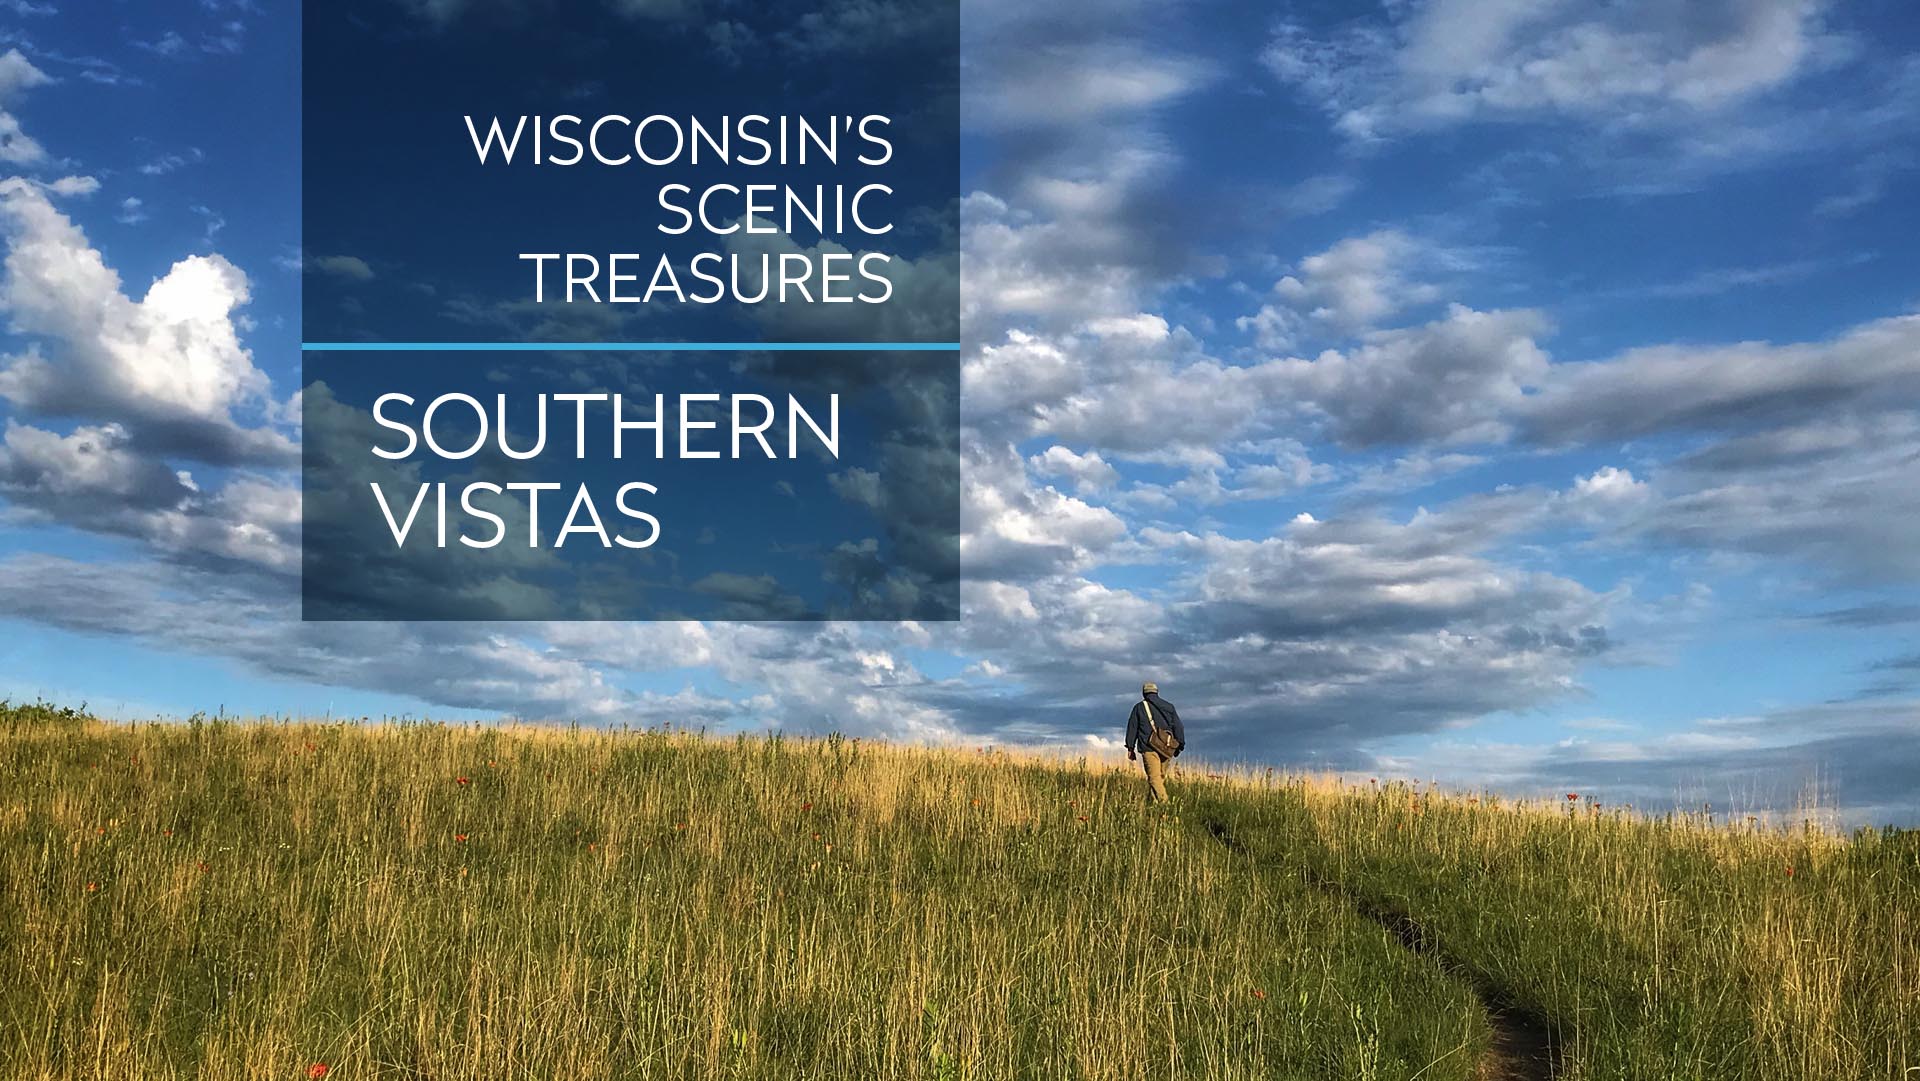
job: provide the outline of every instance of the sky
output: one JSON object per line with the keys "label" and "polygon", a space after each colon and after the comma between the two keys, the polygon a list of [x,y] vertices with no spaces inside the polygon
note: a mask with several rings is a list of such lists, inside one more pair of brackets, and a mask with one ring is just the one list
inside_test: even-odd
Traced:
{"label": "sky", "polygon": [[[302,623],[299,619],[300,296],[305,282],[381,287],[379,266],[301,246],[297,9],[267,1],[0,0],[0,695],[78,703],[121,717],[214,713],[534,719],[858,735],[934,743],[1062,746],[1111,756],[1143,678],[1179,706],[1197,756],[1533,795],[1575,790],[1613,805],[1791,811],[1811,797],[1854,823],[1920,823],[1920,251],[1920,17],[1900,0],[1635,2],[1396,0],[1382,5],[972,2],[962,6],[962,619],[935,623]],[[787,44],[742,32],[719,0],[604,0],[607,21],[680,37],[723,67]],[[525,0],[396,0],[427,32]],[[928,0],[831,0],[826,26],[869,27]]]}

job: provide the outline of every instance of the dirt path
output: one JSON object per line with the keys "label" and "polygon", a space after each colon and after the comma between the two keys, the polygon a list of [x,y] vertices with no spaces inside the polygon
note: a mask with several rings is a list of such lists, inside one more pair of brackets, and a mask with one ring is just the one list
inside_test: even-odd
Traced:
{"label": "dirt path", "polygon": [[1429,959],[1472,990],[1483,1006],[1493,1033],[1493,1044],[1479,1065],[1478,1075],[1485,1081],[1550,1081],[1560,1075],[1559,1059],[1552,1028],[1545,1017],[1516,1004],[1506,994],[1456,961],[1420,923],[1405,913],[1370,903],[1339,887],[1315,879],[1314,886],[1348,903],[1355,911],[1388,931],[1407,949]]}
{"label": "dirt path", "polygon": [[[1471,990],[1482,1005],[1493,1034],[1493,1043],[1478,1065],[1477,1074],[1483,1081],[1553,1081],[1561,1075],[1561,1057],[1554,1030],[1547,1018],[1514,1002],[1509,995],[1448,953],[1440,942],[1408,913],[1363,898],[1341,884],[1308,871],[1308,884],[1349,906],[1353,911],[1384,929],[1406,949],[1428,959]],[[1224,824],[1210,819],[1205,825],[1210,834],[1231,851],[1248,855]]]}

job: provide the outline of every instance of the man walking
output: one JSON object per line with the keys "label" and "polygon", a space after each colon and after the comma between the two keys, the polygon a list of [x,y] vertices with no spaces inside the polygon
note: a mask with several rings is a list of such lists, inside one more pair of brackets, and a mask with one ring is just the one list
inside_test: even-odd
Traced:
{"label": "man walking", "polygon": [[1135,704],[1129,716],[1125,740],[1129,760],[1135,760],[1137,751],[1144,764],[1147,779],[1149,803],[1165,803],[1169,800],[1164,780],[1166,764],[1183,750],[1185,745],[1184,729],[1176,709],[1159,696],[1157,685],[1149,681],[1142,684],[1142,700]]}

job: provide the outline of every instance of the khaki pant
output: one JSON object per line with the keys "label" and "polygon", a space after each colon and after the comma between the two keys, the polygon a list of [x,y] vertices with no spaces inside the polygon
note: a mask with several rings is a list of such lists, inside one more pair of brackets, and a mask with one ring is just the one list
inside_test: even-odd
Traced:
{"label": "khaki pant", "polygon": [[1147,799],[1149,803],[1166,803],[1169,799],[1164,780],[1168,760],[1158,751],[1143,748],[1140,752],[1147,778],[1148,792]]}

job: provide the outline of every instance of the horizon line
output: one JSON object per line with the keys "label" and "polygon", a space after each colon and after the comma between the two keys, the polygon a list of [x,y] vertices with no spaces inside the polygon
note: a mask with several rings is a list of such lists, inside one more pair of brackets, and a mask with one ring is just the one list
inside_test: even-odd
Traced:
{"label": "horizon line", "polygon": [[443,352],[462,351],[655,351],[659,352],[682,351],[959,351],[960,342],[559,342],[303,342],[301,352],[328,351],[356,352],[417,351]]}

